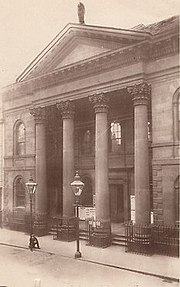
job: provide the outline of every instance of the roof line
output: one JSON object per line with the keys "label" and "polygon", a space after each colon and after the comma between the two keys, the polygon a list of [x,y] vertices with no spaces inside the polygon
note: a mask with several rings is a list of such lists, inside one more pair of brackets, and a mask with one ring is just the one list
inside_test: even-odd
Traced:
{"label": "roof line", "polygon": [[[23,80],[28,74],[38,63],[56,44],[63,35],[65,34],[68,27],[71,28],[71,25],[76,27],[76,28],[82,29],[82,27],[94,28],[118,31],[121,32],[121,31],[134,33],[138,34],[151,35],[151,33],[149,32],[139,31],[131,29],[125,29],[109,27],[104,26],[88,25],[83,25],[72,23],[68,23],[50,42],[32,61],[30,63],[16,79],[16,82],[19,82]],[[64,30],[64,34],[63,32]],[[81,28],[80,27],[81,25]]]}
{"label": "roof line", "polygon": [[[29,68],[33,68],[36,64],[37,62],[38,63],[39,60],[41,60],[42,57],[57,43],[57,40],[54,44],[48,49],[48,47],[57,39],[62,32],[68,25],[68,24],[63,28],[64,29],[60,31],[50,42],[46,47],[45,45],[45,48],[33,59],[30,63],[23,71],[16,79],[16,83],[17,82],[21,81],[24,77],[28,73],[27,69],[28,70]],[[38,58],[40,59],[36,62],[35,64],[34,61],[35,62]],[[45,54],[42,53],[45,52],[46,48],[47,50]],[[34,63],[34,64],[32,67],[31,66],[33,63]],[[23,75],[24,73],[26,74],[23,77]],[[25,72],[27,71],[27,73],[26,73]],[[21,78],[22,76],[22,79]]]}

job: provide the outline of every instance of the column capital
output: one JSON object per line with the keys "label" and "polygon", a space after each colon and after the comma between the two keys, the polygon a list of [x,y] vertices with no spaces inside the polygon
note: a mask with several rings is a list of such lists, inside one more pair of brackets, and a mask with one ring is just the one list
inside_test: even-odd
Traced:
{"label": "column capital", "polygon": [[74,118],[75,110],[75,105],[73,101],[68,100],[66,101],[62,101],[56,104],[57,107],[60,112],[61,112],[63,120],[64,119],[72,119]]}
{"label": "column capital", "polygon": [[132,97],[132,100],[134,104],[134,106],[139,105],[147,105],[150,97],[151,91],[151,85],[146,82],[142,82],[144,83],[136,84],[127,88],[128,92]]}
{"label": "column capital", "polygon": [[102,93],[98,93],[100,94],[95,94],[91,96],[89,96],[89,100],[92,104],[94,109],[95,109],[95,113],[107,113],[108,111],[109,105],[108,107],[109,98],[108,96]]}
{"label": "column capital", "polygon": [[45,121],[46,116],[45,113],[45,108],[39,107],[33,107],[31,108],[30,109],[30,113],[33,117],[34,115],[34,117],[36,124],[44,123]]}

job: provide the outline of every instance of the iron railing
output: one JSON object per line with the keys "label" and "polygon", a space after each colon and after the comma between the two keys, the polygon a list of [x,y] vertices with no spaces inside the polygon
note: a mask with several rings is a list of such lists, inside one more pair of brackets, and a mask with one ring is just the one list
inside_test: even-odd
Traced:
{"label": "iron railing", "polygon": [[153,226],[152,229],[152,242],[154,253],[158,254],[162,254],[170,256],[179,257],[179,228],[171,226]]}
{"label": "iron railing", "polygon": [[99,247],[101,248],[105,248],[111,245],[112,241],[111,234],[110,226],[108,222],[107,223],[99,220],[98,220],[91,219],[87,220],[88,245],[93,246]]}
{"label": "iron railing", "polygon": [[158,254],[170,256],[179,257],[179,228],[172,226],[147,225],[128,224],[125,226],[126,232],[126,252],[131,252],[141,254],[151,255],[154,254]]}
{"label": "iron railing", "polygon": [[77,222],[76,217],[53,217],[51,221],[51,233],[53,233],[53,239],[56,240],[68,241],[72,241],[76,239],[76,228]]}

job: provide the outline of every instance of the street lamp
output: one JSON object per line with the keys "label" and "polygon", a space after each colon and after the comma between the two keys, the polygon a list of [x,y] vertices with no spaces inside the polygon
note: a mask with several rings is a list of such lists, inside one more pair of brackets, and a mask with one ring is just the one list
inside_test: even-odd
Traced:
{"label": "street lamp", "polygon": [[77,170],[74,179],[75,180],[71,183],[71,187],[73,192],[75,196],[76,201],[75,202],[76,211],[77,225],[76,236],[77,246],[77,250],[75,254],[75,257],[76,259],[82,257],[81,252],[79,250],[79,198],[82,192],[84,187],[84,183],[80,180],[80,176],[79,175]]}
{"label": "street lamp", "polygon": [[[34,182],[32,176],[31,176],[29,180],[25,185],[26,185],[27,191],[29,193],[30,201],[30,242],[31,244],[31,240],[33,232],[33,225],[32,210],[32,202],[33,196],[35,193],[37,185],[38,184]],[[32,252],[32,247],[30,243],[30,248]]]}

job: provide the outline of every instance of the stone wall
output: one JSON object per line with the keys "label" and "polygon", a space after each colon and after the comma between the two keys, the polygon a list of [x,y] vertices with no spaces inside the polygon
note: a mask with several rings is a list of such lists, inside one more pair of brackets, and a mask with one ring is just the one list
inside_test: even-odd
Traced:
{"label": "stone wall", "polygon": [[162,224],[171,225],[175,224],[175,201],[174,182],[178,175],[179,169],[179,162],[178,158],[174,159],[174,144],[173,137],[174,139],[173,118],[173,96],[175,92],[178,87],[178,81],[176,75],[172,75],[165,78],[156,79],[152,85],[152,148],[153,158],[152,162],[153,182],[153,201],[154,219],[155,223]]}

